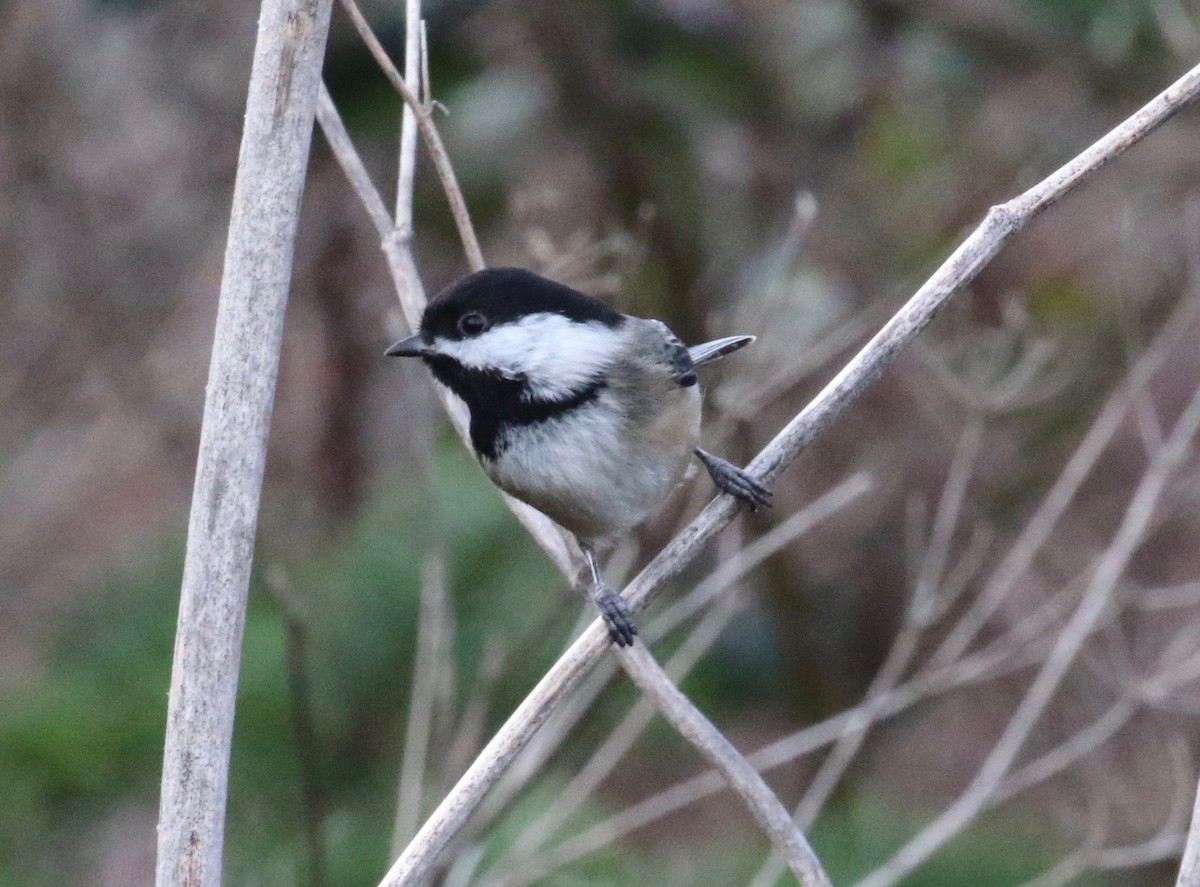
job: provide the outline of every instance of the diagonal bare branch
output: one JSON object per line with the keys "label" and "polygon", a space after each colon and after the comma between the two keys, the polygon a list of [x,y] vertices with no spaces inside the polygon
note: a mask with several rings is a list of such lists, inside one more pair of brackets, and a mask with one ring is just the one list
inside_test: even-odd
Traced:
{"label": "diagonal bare branch", "polygon": [[[643,633],[648,645],[667,634],[726,591],[759,564],[819,523],[864,495],[873,485],[868,477],[859,473],[847,479],[750,545],[738,548],[732,556],[722,559],[715,570],[682,599],[647,625]],[[522,830],[513,843],[510,855],[519,858],[534,854],[575,811],[628,752],[655,713],[647,701],[638,701],[556,798]],[[729,595],[720,599],[692,629],[664,666],[673,680],[679,682],[694,667],[741,605],[737,596]],[[557,740],[538,759],[544,761],[560,743],[575,719],[559,728]],[[588,680],[611,677],[614,671],[599,667]],[[549,731],[544,729],[530,749],[540,743]],[[586,695],[589,705],[595,694]],[[493,799],[504,789],[498,786]]]}
{"label": "diagonal bare branch", "polygon": [[786,809],[754,768],[672,682],[642,643],[617,650],[625,671],[655,706],[686,739],[693,744],[743,800],[760,826],[766,833],[802,887],[832,887],[814,852]]}
{"label": "diagonal bare branch", "polygon": [[[1200,69],[1198,65],[1076,158],[1015,199],[991,209],[980,226],[908,302],[799,415],[782,430],[749,466],[751,472],[770,481],[786,468],[806,446],[830,426],[837,416],[878,378],[900,349],[924,329],[947,300],[973,279],[1013,234],[1025,226],[1030,220],[1170,118],[1200,94]],[[393,887],[419,883],[443,849],[549,715],[574,688],[609,645],[604,627],[597,620],[576,640],[512,714],[428,820],[381,884]],[[730,496],[720,496],[684,527],[623,592],[633,609],[640,609],[697,554],[702,545],[728,524],[737,512]]]}

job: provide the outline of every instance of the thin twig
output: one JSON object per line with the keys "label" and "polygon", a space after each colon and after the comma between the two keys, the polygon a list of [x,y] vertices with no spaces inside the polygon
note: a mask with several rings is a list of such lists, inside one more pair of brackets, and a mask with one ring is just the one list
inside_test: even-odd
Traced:
{"label": "thin twig", "polygon": [[985,427],[982,419],[976,416],[968,423],[961,436],[950,466],[929,539],[915,582],[910,605],[912,620],[920,625],[927,625],[938,608],[938,593],[943,584],[949,560],[951,545],[959,523],[968,484],[974,473],[974,469],[982,444]]}
{"label": "thin twig", "polygon": [[948,571],[940,589],[935,610],[931,617],[935,620],[940,620],[952,609],[965,591],[972,579],[979,574],[996,535],[990,527],[984,524],[977,524],[972,529],[971,536],[958,560]]}
{"label": "thin twig", "polygon": [[[412,107],[406,101],[402,109],[395,217],[396,228],[411,231],[413,226],[413,199],[416,164],[417,132],[416,121]],[[422,92],[421,0],[405,0],[405,82],[410,92],[416,94]],[[424,88],[429,88],[426,81]]]}
{"label": "thin twig", "polygon": [[[981,225],[914,296],[787,427],[779,433],[749,466],[750,472],[770,481],[785,469],[841,412],[875,381],[898,352],[926,326],[947,300],[975,277],[1013,233],[1100,168],[1135,144],[1200,94],[1200,66],[1196,67],[1090,148],[1017,199],[991,209]],[[553,710],[557,708],[609,646],[605,629],[597,620],[577,639],[518,707],[431,816],[381,884],[391,887],[420,883],[438,855]],[[624,591],[627,602],[634,610],[642,608],[664,584],[693,559],[703,545],[732,520],[738,510],[731,497],[723,495],[712,502],[661,551]]]}
{"label": "thin twig", "polygon": [[1091,868],[1101,871],[1109,871],[1144,866],[1159,862],[1178,858],[1186,848],[1184,835],[1180,832],[1160,834],[1149,840],[1139,844],[1120,847],[1106,848],[1097,853]]}
{"label": "thin twig", "polygon": [[296,749],[297,768],[299,772],[303,802],[305,840],[309,863],[309,887],[324,887],[328,882],[323,821],[330,804],[320,775],[319,758],[319,745],[313,712],[307,660],[307,633],[303,616],[290,591],[286,575],[281,568],[273,566],[267,570],[265,586],[278,608],[285,631],[285,665],[289,702],[289,712]]}
{"label": "thin twig", "polygon": [[861,881],[858,887],[890,887],[917,867],[979,814],[1000,784],[1111,600],[1114,589],[1129,561],[1140,544],[1169,478],[1183,460],[1200,425],[1200,390],[1196,392],[1169,437],[1138,485],[1111,544],[1097,561],[1094,574],[1083,597],[1055,644],[1053,651],[1011,717],[1006,728],[968,787],[953,804],[903,847],[889,861]]}
{"label": "thin twig", "polygon": [[802,349],[793,362],[789,363],[766,378],[723,386],[716,395],[718,405],[725,414],[734,419],[748,420],[758,416],[768,405],[778,403],[788,391],[833,361],[835,357],[863,339],[866,334],[889,316],[886,305],[873,304],[821,335],[818,340]]}
{"label": "thin twig", "polygon": [[1200,308],[1200,297],[1189,293],[1173,309],[1154,341],[1138,359],[1121,384],[1109,398],[1048,492],[982,590],[931,658],[931,665],[944,665],[960,657],[1028,569],[1116,432],[1127,413],[1179,341],[1191,332],[1195,318]]}
{"label": "thin twig", "polygon": [[[391,846],[391,859],[396,858],[416,831],[420,821],[422,790],[426,759],[432,728],[437,678],[435,672],[438,663],[443,617],[446,610],[445,567],[441,554],[429,554],[422,566],[420,607],[418,616],[417,643],[405,739],[398,783]],[[395,229],[408,233],[406,246],[411,244],[413,225],[413,192],[416,166],[417,134],[413,111],[406,103],[402,109],[395,216]],[[419,67],[421,0],[407,0],[405,60],[407,83],[410,89],[419,91]],[[332,102],[323,86],[321,95],[322,117],[328,117]],[[386,226],[386,214],[376,209],[378,226]]]}
{"label": "thin twig", "polygon": [[[432,96],[432,86],[429,68],[428,35],[425,19],[421,19],[419,24],[420,28],[421,83],[422,89],[420,94],[422,107],[432,111],[436,103]],[[446,110],[443,105],[442,110]]]}
{"label": "thin twig", "polygon": [[446,640],[447,602],[445,567],[441,554],[433,553],[426,557],[422,570],[416,653],[403,754],[398,783],[396,809],[392,838],[392,859],[396,858],[416,831],[419,824],[423,791],[422,787],[432,729],[442,661],[445,654],[442,648]]}
{"label": "thin twig", "polygon": [[350,16],[359,34],[391,85],[398,92],[413,115],[430,155],[448,201],[471,269],[478,272],[486,266],[462,193],[439,131],[433,119],[431,108],[422,103],[418,93],[410,89],[374,33],[354,0],[340,0],[341,4]]}
{"label": "thin twig", "polygon": [[1190,608],[1200,604],[1200,581],[1193,581],[1176,585],[1148,588],[1133,586],[1128,588],[1122,593],[1127,605],[1137,610],[1154,611],[1181,608]]}
{"label": "thin twig", "polygon": [[453,738],[444,758],[442,772],[444,776],[456,776],[464,770],[481,745],[490,702],[497,682],[502,674],[508,648],[500,637],[493,636],[485,640],[480,660],[473,679],[468,684],[470,690],[452,733]]}

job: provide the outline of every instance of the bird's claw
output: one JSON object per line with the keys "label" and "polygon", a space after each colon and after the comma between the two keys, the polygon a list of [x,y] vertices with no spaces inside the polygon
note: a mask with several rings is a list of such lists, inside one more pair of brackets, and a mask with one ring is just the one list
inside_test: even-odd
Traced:
{"label": "bird's claw", "polygon": [[724,459],[697,448],[696,454],[704,465],[716,486],[723,492],[731,495],[743,502],[753,511],[763,508],[771,508],[773,492],[756,481],[749,473]]}
{"label": "bird's claw", "polygon": [[631,646],[637,633],[637,628],[627,604],[621,596],[606,586],[596,590],[595,601],[608,628],[610,639],[620,647]]}

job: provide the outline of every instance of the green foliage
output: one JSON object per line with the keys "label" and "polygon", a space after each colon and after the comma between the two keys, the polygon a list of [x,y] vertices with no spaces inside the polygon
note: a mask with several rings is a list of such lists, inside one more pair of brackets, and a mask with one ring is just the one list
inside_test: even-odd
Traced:
{"label": "green foliage", "polygon": [[1045,14],[1047,18],[1087,38],[1093,51],[1104,61],[1114,62],[1138,55],[1157,55],[1163,51],[1161,34],[1155,19],[1153,0],[1025,0],[1031,7]]}
{"label": "green foliage", "polygon": [[[1050,867],[1058,857],[1054,851],[1040,844],[1041,834],[1036,823],[995,819],[971,828],[949,843],[918,872],[901,881],[902,887],[958,887],[967,883],[974,887],[1007,887],[1027,881]],[[835,884],[854,883],[893,853],[921,827],[924,816],[914,807],[870,797],[834,807],[818,822],[811,835],[814,847]],[[1091,877],[1070,882],[1078,887],[1102,883]]]}
{"label": "green foliage", "polygon": [[1045,327],[1064,332],[1087,330],[1103,322],[1095,297],[1079,280],[1070,277],[1050,280],[1029,289],[1027,304],[1031,316]]}
{"label": "green foliage", "polygon": [[[152,557],[136,575],[108,583],[81,597],[85,604],[65,623],[58,642],[47,657],[45,677],[0,697],[0,771],[3,775],[5,802],[0,808],[0,862],[22,873],[19,882],[25,885],[63,883],[64,873],[77,863],[67,851],[45,853],[49,846],[78,848],[65,837],[116,799],[149,801],[157,795],[180,561],[178,546],[170,545],[166,554]],[[10,875],[0,866],[0,885]]]}
{"label": "green foliage", "polygon": [[737,613],[719,638],[712,654],[701,659],[681,687],[701,710],[737,711],[754,705],[755,701],[775,695],[786,683],[775,637],[764,611],[753,607]]}
{"label": "green foliage", "polygon": [[1135,20],[1143,15],[1152,13],[1152,4],[1146,0],[1026,0],[1029,5],[1044,12],[1051,18],[1079,29],[1085,29],[1104,17],[1120,13],[1131,15]]}
{"label": "green foliage", "polygon": [[891,104],[880,107],[873,115],[862,136],[863,160],[881,181],[892,185],[906,183],[934,168],[947,149],[941,139],[941,131],[934,121],[923,119],[912,110]]}

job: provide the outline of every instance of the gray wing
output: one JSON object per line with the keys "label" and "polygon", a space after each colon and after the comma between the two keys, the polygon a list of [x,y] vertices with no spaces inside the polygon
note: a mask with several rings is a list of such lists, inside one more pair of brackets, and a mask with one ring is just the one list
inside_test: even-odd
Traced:
{"label": "gray wing", "polygon": [[756,338],[755,336],[742,335],[726,337],[697,345],[687,349],[691,364],[697,366],[719,359],[740,349],[754,342]]}
{"label": "gray wing", "polygon": [[658,352],[658,360],[669,369],[671,376],[680,387],[686,388],[698,384],[689,350],[660,320],[646,320],[644,329],[650,330],[653,343],[650,348]]}

